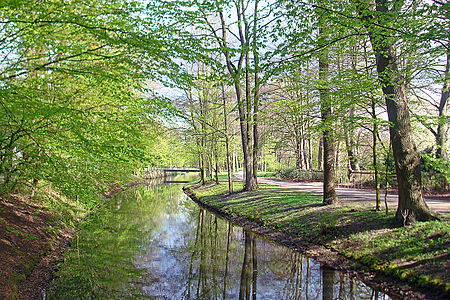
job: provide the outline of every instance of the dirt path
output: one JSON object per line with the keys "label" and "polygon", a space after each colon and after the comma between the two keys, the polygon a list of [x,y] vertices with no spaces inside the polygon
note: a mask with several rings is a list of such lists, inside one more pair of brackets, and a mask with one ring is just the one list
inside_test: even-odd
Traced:
{"label": "dirt path", "polygon": [[[355,205],[371,207],[375,208],[375,203],[376,195],[374,191],[363,189],[348,188],[342,187],[337,187],[336,192],[340,200],[343,205]],[[258,182],[295,190],[305,192],[314,193],[312,194],[322,195],[322,182],[295,182],[287,180],[275,178],[265,178],[259,177]],[[450,197],[425,197],[426,202],[431,209],[441,214],[450,214]],[[391,210],[396,210],[397,208],[398,197],[396,193],[388,193],[387,197],[388,207]],[[384,211],[384,190],[381,195],[382,208]],[[234,175],[240,179],[244,178],[242,172],[239,172]]]}

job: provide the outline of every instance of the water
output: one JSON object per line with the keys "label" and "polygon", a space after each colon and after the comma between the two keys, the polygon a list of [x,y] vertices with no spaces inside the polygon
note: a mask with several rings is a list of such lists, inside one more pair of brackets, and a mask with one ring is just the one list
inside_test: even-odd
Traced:
{"label": "water", "polygon": [[341,273],[323,268],[315,261],[285,247],[269,242],[202,209],[184,195],[181,184],[161,184],[149,186],[140,186],[120,193],[87,220],[76,237],[58,273],[59,279],[54,281],[47,295],[48,299],[238,299],[333,299],[392,299],[387,296]]}

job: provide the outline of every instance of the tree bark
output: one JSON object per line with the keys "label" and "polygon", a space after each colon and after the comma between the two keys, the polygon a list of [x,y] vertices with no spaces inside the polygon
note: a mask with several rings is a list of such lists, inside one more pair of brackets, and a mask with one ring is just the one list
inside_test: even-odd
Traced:
{"label": "tree bark", "polygon": [[368,32],[372,47],[375,53],[378,76],[386,102],[388,118],[391,123],[390,134],[398,183],[398,206],[395,218],[399,224],[409,224],[418,221],[427,221],[435,218],[428,207],[424,200],[422,190],[420,163],[421,158],[413,139],[411,127],[405,81],[399,71],[393,40],[387,37],[391,35],[373,24],[380,24],[384,28],[389,27],[390,17],[397,13],[388,10],[388,4],[386,0],[376,0],[376,14],[368,13],[374,9],[369,8],[366,1],[354,0],[359,14]]}
{"label": "tree bark", "polygon": [[225,141],[226,151],[226,156],[228,185],[229,190],[229,194],[232,194],[233,192],[232,176],[231,163],[230,145],[228,133],[228,121],[226,105],[226,101],[224,85],[222,83],[222,96],[223,104],[224,124]]}
{"label": "tree bark", "polygon": [[378,128],[377,117],[376,113],[375,100],[373,97],[371,100],[372,118],[373,122],[372,137],[372,148],[373,160],[374,178],[376,190],[376,210],[379,211],[381,210],[380,189],[379,169],[378,166],[377,144]]}
{"label": "tree bark", "polygon": [[436,158],[441,158],[448,161],[448,154],[446,150],[447,135],[448,129],[448,124],[445,118],[447,116],[448,106],[449,91],[450,79],[450,70],[449,72],[450,64],[450,54],[447,50],[446,60],[447,60],[445,73],[445,77],[440,100],[439,107],[439,115],[437,131],[436,138],[436,147],[437,145],[436,154]]}
{"label": "tree bark", "polygon": [[[324,171],[323,188],[323,203],[327,205],[336,204],[338,201],[335,190],[335,148],[334,141],[330,129],[330,120],[332,116],[332,110],[330,98],[328,91],[328,79],[329,69],[328,54],[326,49],[321,51],[319,58],[319,79],[321,87],[319,91],[320,93],[321,113],[322,121],[324,125],[323,136],[323,167]],[[327,35],[324,31],[323,17],[320,17],[319,37],[321,43],[325,43],[327,39]]]}
{"label": "tree bark", "polygon": [[[245,105],[243,102],[240,84],[240,75],[242,71],[242,63],[246,53],[241,52],[237,66],[234,65],[231,59],[230,52],[228,49],[227,30],[223,13],[218,6],[221,24],[222,38],[217,40],[224,49],[222,54],[224,54],[227,68],[234,81],[239,118],[243,154],[244,158],[244,172],[245,180],[244,191],[250,191],[257,188],[257,184],[253,176],[252,155],[250,150],[249,135],[249,125]],[[239,20],[239,35],[242,48],[241,51],[246,51],[245,42],[246,42],[241,25],[243,12],[242,2],[238,1],[236,4],[237,16]]]}
{"label": "tree bark", "polygon": [[[345,144],[346,143],[349,170],[348,175],[349,179],[353,176],[351,175],[353,171],[359,171],[360,169],[358,159],[355,154],[355,142],[354,133],[353,129],[348,129],[346,128],[345,132],[346,134]],[[352,118],[354,113],[353,108],[350,114],[350,118]]]}
{"label": "tree bark", "polygon": [[320,137],[319,141],[318,150],[318,170],[323,170],[323,137]]}
{"label": "tree bark", "polygon": [[300,133],[300,129],[299,131],[297,124],[296,126],[295,133],[295,144],[296,164],[296,169],[299,170],[303,169],[303,145]]}
{"label": "tree bark", "polygon": [[253,46],[254,68],[254,83],[253,108],[253,175],[255,183],[257,184],[258,158],[259,150],[258,116],[259,110],[259,55],[257,49],[257,34],[258,8],[259,0],[256,0],[254,8],[253,31]]}
{"label": "tree bark", "polygon": [[310,169],[309,164],[309,155],[308,144],[307,139],[303,138],[302,141],[303,149],[302,154],[303,152],[303,168],[306,170]]}
{"label": "tree bark", "polygon": [[[349,166],[348,171],[348,179],[352,181],[353,173],[355,171],[360,171],[358,159],[355,153],[355,134],[353,129],[350,125],[354,120],[355,108],[353,104],[350,109],[349,116],[349,122],[345,129],[346,137],[346,141],[345,139]],[[357,67],[357,58],[355,54],[351,54],[351,64],[352,70],[354,74],[358,74]],[[352,53],[356,52],[356,46],[352,46]]]}
{"label": "tree bark", "polygon": [[312,156],[312,142],[310,138],[308,140],[308,161],[309,169],[311,170],[313,169]]}
{"label": "tree bark", "polygon": [[215,180],[216,184],[219,184],[219,163],[218,152],[217,145],[215,145],[214,153],[215,165]]}
{"label": "tree bark", "polygon": [[244,161],[245,184],[244,189],[246,191],[250,191],[256,189],[257,187],[256,183],[253,176],[253,172],[252,161],[249,145],[248,124],[245,118],[245,113],[241,97],[241,92],[239,83],[235,83],[235,87],[236,95],[238,102],[239,121],[240,125],[241,138]]}

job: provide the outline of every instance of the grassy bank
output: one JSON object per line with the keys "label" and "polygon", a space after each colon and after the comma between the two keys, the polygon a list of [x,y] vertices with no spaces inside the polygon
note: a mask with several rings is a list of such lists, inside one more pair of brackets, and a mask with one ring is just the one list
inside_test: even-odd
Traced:
{"label": "grassy bank", "polygon": [[[407,285],[406,290],[414,285],[418,289],[425,289],[437,298],[449,296],[450,286],[448,275],[449,265],[448,255],[450,224],[448,220],[427,222],[405,227],[395,227],[392,222],[393,212],[387,215],[367,208],[352,206],[329,207],[321,205],[321,197],[310,194],[262,184],[257,191],[247,192],[237,192],[231,195],[227,194],[228,185],[224,182],[217,185],[200,186],[194,185],[187,187],[187,193],[200,202],[234,220],[251,223],[253,227],[259,227],[259,231],[285,244],[306,250],[319,246],[341,257],[346,257],[353,268],[362,268],[370,270],[387,281],[394,279]],[[242,183],[238,182],[234,184],[234,191],[242,191]]]}

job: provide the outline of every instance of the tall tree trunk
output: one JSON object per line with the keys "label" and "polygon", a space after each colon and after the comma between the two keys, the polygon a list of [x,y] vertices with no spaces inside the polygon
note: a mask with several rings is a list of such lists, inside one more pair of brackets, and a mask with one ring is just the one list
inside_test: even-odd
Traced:
{"label": "tall tree trunk", "polygon": [[[349,178],[351,177],[351,173],[355,171],[359,171],[360,169],[358,159],[356,156],[355,151],[355,140],[354,133],[352,129],[346,129],[345,131],[346,135],[346,139],[345,140],[346,144],[348,161],[349,165]],[[351,118],[352,116],[352,112],[350,116]]]}
{"label": "tall tree trunk", "polygon": [[[332,115],[331,103],[328,88],[328,78],[329,70],[328,53],[326,49],[323,49],[320,54],[319,59],[319,79],[321,87],[320,90],[321,115],[323,123],[325,127],[323,131],[323,159],[324,169],[323,192],[323,203],[327,205],[336,204],[338,201],[335,190],[335,149],[334,140],[331,133],[330,126]],[[327,34],[324,29],[325,27],[322,15],[319,20],[319,35],[320,43],[323,44],[327,41]]]}
{"label": "tall tree trunk", "polygon": [[194,117],[194,106],[195,108],[192,92],[193,91],[189,90],[185,92],[190,105],[191,111],[190,110],[191,123],[196,134],[195,136],[195,140],[198,151],[198,162],[200,170],[200,174],[201,184],[205,184],[206,180],[206,173],[204,160],[203,149],[202,140],[203,142],[203,136],[199,129],[197,125],[196,119]]}
{"label": "tall tree trunk", "polygon": [[259,0],[255,0],[254,12],[253,27],[253,46],[254,68],[254,84],[253,107],[253,175],[255,183],[257,184],[258,161],[259,145],[258,125],[259,101],[259,55],[257,49],[257,30],[258,12],[258,8]]}
{"label": "tall tree trunk", "polygon": [[[246,171],[246,183],[244,187],[245,192],[257,189],[256,175],[254,175],[254,168],[253,163],[254,159],[253,154],[253,128],[252,124],[253,120],[252,109],[251,93],[250,70],[250,57],[249,50],[250,52],[249,26],[245,12],[246,7],[243,0],[238,0],[238,16],[240,36],[241,49],[245,54],[245,102],[246,104],[245,109],[247,136],[247,148],[248,153]],[[241,24],[243,24],[243,29]]]}
{"label": "tall tree trunk", "polygon": [[252,161],[249,145],[248,124],[245,115],[244,106],[241,99],[241,92],[240,88],[239,83],[235,83],[235,89],[238,101],[239,122],[240,124],[241,138],[244,161],[245,184],[244,189],[246,191],[250,191],[256,189],[257,187],[256,183],[253,176],[253,172]]}
{"label": "tall tree trunk", "polygon": [[[427,221],[435,218],[428,207],[424,200],[422,190],[420,163],[420,155],[413,140],[406,91],[406,83],[399,71],[393,40],[387,38],[391,35],[373,24],[379,24],[388,29],[392,21],[391,16],[395,16],[397,12],[388,10],[388,4],[386,0],[376,0],[376,14],[368,13],[374,10],[368,7],[367,1],[354,0],[359,14],[363,20],[368,31],[370,40],[375,53],[378,76],[386,102],[388,118],[391,123],[390,134],[398,183],[398,206],[395,219],[399,224],[409,224],[418,221]],[[393,2],[401,3],[397,0]]]}
{"label": "tall tree trunk", "polygon": [[378,127],[376,109],[375,103],[376,104],[374,97],[371,100],[371,107],[372,111],[371,111],[373,123],[372,136],[373,143],[372,144],[373,164],[374,174],[374,178],[376,190],[376,210],[379,211],[381,210],[380,195],[380,186],[379,171],[378,164],[377,147]]}
{"label": "tall tree trunk", "polygon": [[211,177],[210,174],[211,170],[210,165],[210,160],[208,160],[206,150],[206,131],[205,124],[204,122],[207,109],[205,107],[205,101],[204,96],[199,93],[198,97],[199,99],[199,112],[201,121],[200,124],[200,132],[201,158],[204,171],[204,177],[202,177],[202,183],[205,184],[207,180],[207,177]]}
{"label": "tall tree trunk", "polygon": [[300,134],[297,125],[295,130],[296,134],[295,135],[295,145],[296,163],[296,169],[299,170],[303,169],[303,156],[302,154],[303,150],[303,146]]}
{"label": "tall tree trunk", "polygon": [[228,116],[226,106],[226,99],[224,86],[222,83],[222,96],[223,104],[224,124],[225,141],[226,151],[226,156],[228,185],[229,190],[229,194],[232,194],[233,192],[232,176],[231,163],[230,145],[228,131]]}
{"label": "tall tree trunk", "polygon": [[318,170],[323,170],[323,137],[320,137],[319,141],[318,150]]}
{"label": "tall tree trunk", "polygon": [[[339,172],[340,168],[339,168],[340,150],[340,140],[337,140],[337,142],[335,142],[335,177],[339,178],[338,179],[339,181],[340,176]],[[341,135],[341,132],[339,132],[338,135]]]}
{"label": "tall tree trunk", "polygon": [[312,142],[310,138],[308,140],[308,161],[309,169],[311,170],[313,169],[312,154]]}
{"label": "tall tree trunk", "polygon": [[214,170],[215,168],[214,169],[214,164],[213,153],[210,153],[209,158],[209,177],[210,181],[213,181]]}
{"label": "tall tree trunk", "polygon": [[201,183],[203,186],[206,182],[206,171],[204,157],[203,153],[201,151],[199,159],[200,168],[201,182]]}
{"label": "tall tree trunk", "polygon": [[219,184],[219,175],[218,177],[219,169],[219,162],[217,145],[215,145],[214,153],[215,165],[215,180],[216,184]]}
{"label": "tall tree trunk", "polygon": [[[349,162],[348,175],[349,180],[353,179],[352,178],[352,172],[360,170],[358,160],[355,154],[355,134],[353,128],[350,126],[354,121],[355,108],[353,104],[350,109],[348,126],[345,127],[346,138],[345,143],[346,141],[347,154]],[[357,67],[357,58],[354,53],[351,57],[351,64],[352,70],[354,74],[358,74]],[[352,46],[352,52],[355,53],[356,51],[356,46]]]}
{"label": "tall tree trunk", "polygon": [[[234,143],[233,146],[232,158],[233,166],[233,172],[236,172],[237,171],[239,167],[238,166],[236,149],[236,145]],[[235,133],[233,129],[233,136],[235,136]]]}
{"label": "tall tree trunk", "polygon": [[[237,68],[233,63],[228,49],[227,30],[223,13],[220,7],[218,7],[221,24],[222,37],[219,41],[223,48],[227,68],[234,81],[239,118],[242,147],[244,159],[244,166],[245,182],[244,191],[250,191],[257,188],[257,184],[253,176],[252,155],[250,148],[251,146],[249,142],[250,138],[249,129],[248,110],[246,110],[246,106],[243,102],[240,84],[240,77],[242,70],[242,63],[245,56],[244,52],[241,53]],[[244,13],[243,10],[244,8],[241,0],[236,3],[237,16],[239,21],[239,33],[242,51],[247,51],[248,45],[245,45],[246,41],[242,29],[242,18]],[[246,95],[247,97],[248,89],[246,85]],[[248,98],[244,100],[249,100]]]}
{"label": "tall tree trunk", "polygon": [[[249,25],[246,17],[244,5],[244,1],[240,0],[241,16],[244,26],[244,37],[241,41],[242,50],[245,52],[245,87],[246,109],[247,132],[248,140],[249,162],[249,168],[251,172],[247,175],[246,184],[243,190],[249,191],[257,189],[257,149],[255,149],[255,142],[257,145],[257,141],[254,140],[255,134],[254,130],[257,130],[257,126],[255,122],[255,116],[252,111],[255,107],[252,103],[252,98],[250,61],[250,48]],[[256,10],[258,1],[256,2]],[[257,75],[254,80],[256,81]]]}
{"label": "tall tree trunk", "polygon": [[437,145],[436,156],[437,158],[441,158],[448,161],[448,154],[446,150],[447,135],[448,129],[448,123],[445,119],[447,115],[448,107],[449,90],[450,82],[450,70],[449,72],[450,64],[450,52],[447,50],[446,60],[447,59],[445,74],[445,77],[443,86],[441,96],[439,107],[439,117],[436,138],[436,147]]}
{"label": "tall tree trunk", "polygon": [[303,168],[306,170],[310,169],[309,168],[309,157],[308,146],[307,139],[303,138],[302,141],[303,149],[302,154],[303,152]]}

